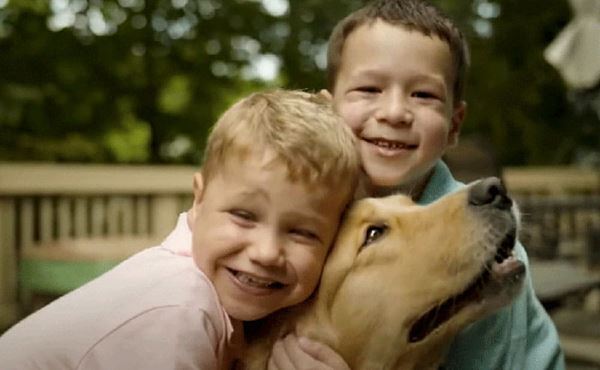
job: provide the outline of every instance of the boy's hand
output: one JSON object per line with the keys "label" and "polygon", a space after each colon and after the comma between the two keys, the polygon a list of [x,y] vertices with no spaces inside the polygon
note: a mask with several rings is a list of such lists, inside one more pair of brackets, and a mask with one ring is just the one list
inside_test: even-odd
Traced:
{"label": "boy's hand", "polygon": [[268,365],[268,370],[350,370],[343,358],[329,347],[319,342],[311,340],[305,337],[298,338],[295,334],[289,334],[284,338],[277,341],[274,345]]}

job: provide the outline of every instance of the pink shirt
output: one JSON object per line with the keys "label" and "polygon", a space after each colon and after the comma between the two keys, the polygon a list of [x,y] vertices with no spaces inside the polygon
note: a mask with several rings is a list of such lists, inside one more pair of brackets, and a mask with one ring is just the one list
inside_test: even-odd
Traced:
{"label": "pink shirt", "polygon": [[133,256],[102,276],[57,300],[21,321],[0,337],[0,370],[19,370],[40,369],[57,370],[66,369],[147,370],[190,369],[214,370],[224,367],[226,347],[234,331],[210,281],[196,266],[191,258],[174,251],[191,249],[191,234],[186,221],[186,214],[181,214],[176,227],[160,246],[150,248]]}

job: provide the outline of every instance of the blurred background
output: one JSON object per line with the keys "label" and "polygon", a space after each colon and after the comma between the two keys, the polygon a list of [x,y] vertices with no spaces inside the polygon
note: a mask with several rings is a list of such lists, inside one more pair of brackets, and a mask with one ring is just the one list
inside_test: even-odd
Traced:
{"label": "blurred background", "polygon": [[[356,0],[321,1],[310,0],[0,0],[0,161],[33,160],[63,162],[138,163],[198,163],[207,128],[232,101],[251,90],[267,86],[313,89],[323,88],[327,37],[336,22],[362,3]],[[600,126],[597,113],[582,101],[596,94],[593,83],[576,96],[568,87],[559,72],[544,59],[544,51],[572,19],[574,13],[566,0],[547,1],[543,0],[433,0],[462,26],[471,45],[472,64],[467,91],[469,110],[463,137],[477,136],[503,165],[599,164]]]}
{"label": "blurred background", "polygon": [[[239,97],[257,89],[273,86],[317,90],[325,87],[327,37],[337,21],[364,3],[358,0],[0,0],[0,327],[6,327],[36,307],[92,278],[128,255],[163,237],[171,228],[178,213],[190,205],[191,175],[200,163],[206,132],[222,111]],[[600,323],[600,35],[600,0],[431,0],[457,21],[470,42],[472,61],[467,87],[468,112],[459,147],[449,153],[446,159],[460,179],[467,181],[486,175],[501,176],[522,206],[525,226],[522,238],[532,258],[532,267],[540,298],[555,318],[568,351],[571,369],[600,369]],[[575,331],[574,317],[589,324]]]}

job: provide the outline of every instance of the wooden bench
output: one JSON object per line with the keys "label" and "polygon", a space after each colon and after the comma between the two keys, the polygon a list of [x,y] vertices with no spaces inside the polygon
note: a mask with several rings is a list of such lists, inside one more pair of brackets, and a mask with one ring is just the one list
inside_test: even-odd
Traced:
{"label": "wooden bench", "polygon": [[592,310],[585,307],[585,301],[600,288],[600,169],[567,167],[507,167],[503,169],[502,176],[507,188],[521,208],[523,229],[520,237],[530,257],[531,274],[537,296],[550,313],[558,329],[562,347],[568,362],[582,363],[582,369],[600,369],[600,313],[597,302]]}
{"label": "wooden bench", "polygon": [[540,260],[530,259],[530,267],[532,282],[537,296],[546,309],[550,311],[565,305],[569,299],[577,298],[581,298],[594,289],[600,289],[600,271],[594,271],[590,270],[583,265],[579,265],[569,261],[561,260]]}
{"label": "wooden bench", "polygon": [[0,331],[31,310],[31,296],[48,294],[52,296],[63,294],[105,271],[140,249],[157,244],[174,227],[179,213],[188,209],[191,205],[193,175],[197,168],[192,166],[142,166],[77,164],[61,165],[46,163],[0,163]]}
{"label": "wooden bench", "polygon": [[158,245],[160,241],[155,238],[147,237],[113,237],[106,238],[71,239],[51,242],[40,245],[32,245],[23,249],[19,266],[19,279],[23,308],[28,313],[44,305],[50,300],[60,296],[73,290],[104,273],[128,257],[150,246]]}
{"label": "wooden bench", "polygon": [[591,312],[580,309],[570,308],[557,310],[553,313],[552,317],[558,329],[562,348],[567,359],[594,365],[600,367],[600,312]]}

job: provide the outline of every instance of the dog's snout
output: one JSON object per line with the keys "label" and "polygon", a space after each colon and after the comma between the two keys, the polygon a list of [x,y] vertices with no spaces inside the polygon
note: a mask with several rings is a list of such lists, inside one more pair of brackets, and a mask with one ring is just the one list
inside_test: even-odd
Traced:
{"label": "dog's snout", "polygon": [[507,195],[505,188],[499,179],[494,177],[481,180],[472,187],[469,192],[469,204],[476,206],[490,205],[496,208],[506,210],[511,208],[512,204],[512,200]]}

